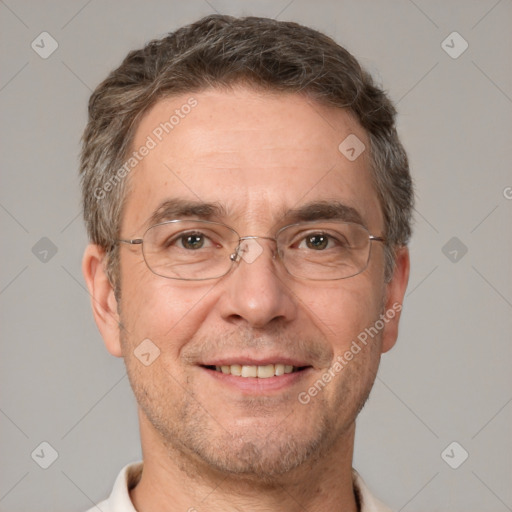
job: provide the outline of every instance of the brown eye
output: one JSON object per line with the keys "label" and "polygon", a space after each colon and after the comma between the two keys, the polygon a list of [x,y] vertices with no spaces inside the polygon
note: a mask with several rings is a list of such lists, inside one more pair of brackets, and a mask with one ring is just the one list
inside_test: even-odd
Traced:
{"label": "brown eye", "polygon": [[306,244],[308,248],[315,250],[321,250],[325,249],[328,245],[329,241],[329,237],[325,235],[321,234],[309,235],[311,236],[306,237]]}
{"label": "brown eye", "polygon": [[185,235],[179,238],[180,241],[183,248],[188,249],[195,250],[199,249],[203,247],[205,242],[204,235],[198,234],[188,234],[190,235]]}

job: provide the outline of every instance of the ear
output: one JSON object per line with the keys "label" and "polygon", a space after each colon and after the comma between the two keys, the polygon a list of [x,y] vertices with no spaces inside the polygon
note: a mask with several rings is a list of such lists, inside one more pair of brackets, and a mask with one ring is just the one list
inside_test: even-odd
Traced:
{"label": "ear", "polygon": [[402,306],[403,301],[409,278],[410,264],[409,252],[407,247],[401,247],[396,251],[395,258],[395,268],[391,280],[386,285],[386,290],[385,313],[388,319],[382,337],[382,353],[389,351],[395,345],[398,335],[398,329]]}
{"label": "ear", "polygon": [[118,309],[113,287],[108,278],[105,269],[105,251],[98,245],[91,244],[87,246],[84,254],[82,264],[82,270],[91,298],[91,302],[94,318],[100,332],[103,338],[108,351],[113,355],[117,357],[122,357]]}

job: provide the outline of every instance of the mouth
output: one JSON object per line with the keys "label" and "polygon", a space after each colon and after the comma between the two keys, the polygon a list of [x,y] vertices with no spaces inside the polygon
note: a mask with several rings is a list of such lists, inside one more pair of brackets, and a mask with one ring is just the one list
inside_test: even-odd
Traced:
{"label": "mouth", "polygon": [[273,363],[275,364],[256,365],[242,364],[220,365],[203,365],[204,368],[226,375],[230,375],[242,378],[249,378],[266,379],[274,377],[280,377],[288,374],[301,372],[312,367],[308,366],[295,366],[282,363]]}

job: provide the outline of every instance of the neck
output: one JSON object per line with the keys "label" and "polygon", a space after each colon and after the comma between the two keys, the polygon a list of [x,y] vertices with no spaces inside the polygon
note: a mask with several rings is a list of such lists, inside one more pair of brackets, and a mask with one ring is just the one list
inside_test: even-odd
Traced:
{"label": "neck", "polygon": [[144,467],[140,481],[129,493],[137,512],[156,510],[163,512],[175,512],[179,511],[198,512],[205,510],[212,512],[222,511],[227,512],[244,510],[261,511],[297,512],[307,510],[312,512],[330,510],[334,511],[357,512],[358,508],[354,494],[352,478],[352,462],[355,424],[350,427],[325,456],[305,464],[286,474],[264,482],[248,475],[235,475],[223,473],[209,466],[194,455],[166,445],[144,416],[140,414],[142,444]]}

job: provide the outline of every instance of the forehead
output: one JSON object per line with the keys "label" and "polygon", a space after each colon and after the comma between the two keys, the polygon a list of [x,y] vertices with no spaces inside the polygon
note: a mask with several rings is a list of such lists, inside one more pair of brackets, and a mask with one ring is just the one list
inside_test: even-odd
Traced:
{"label": "forehead", "polygon": [[[132,150],[138,152],[138,161],[128,176],[129,183],[122,222],[122,231],[136,231],[147,227],[162,204],[176,199],[219,204],[217,219],[237,224],[241,228],[266,229],[280,222],[288,210],[316,202],[335,202],[354,209],[369,228],[378,229],[382,228],[382,215],[369,170],[370,166],[367,135],[353,116],[345,110],[324,106],[299,94],[265,93],[241,87],[229,91],[211,90],[164,99],[155,104],[142,119],[135,134]],[[347,137],[358,144],[355,150],[366,148],[356,159],[350,158],[339,147]]]}

